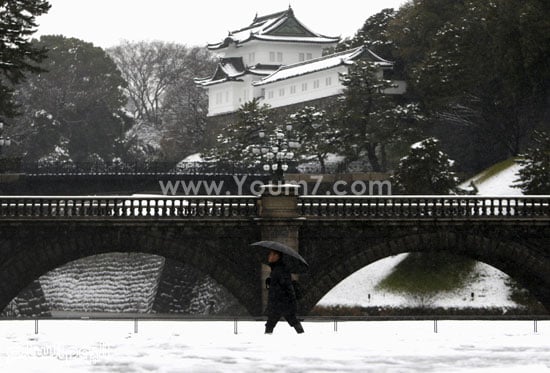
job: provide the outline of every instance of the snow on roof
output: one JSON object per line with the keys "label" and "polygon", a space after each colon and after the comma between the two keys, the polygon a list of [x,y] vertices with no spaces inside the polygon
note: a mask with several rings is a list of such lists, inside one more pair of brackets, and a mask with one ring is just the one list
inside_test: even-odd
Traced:
{"label": "snow on roof", "polygon": [[244,71],[242,70],[238,70],[238,68],[234,65],[230,63],[226,63],[224,64],[220,64],[220,67],[227,76],[232,78],[233,77],[237,77],[242,75]]}
{"label": "snow on roof", "polygon": [[352,64],[354,59],[358,58],[366,54],[368,57],[381,66],[392,66],[391,62],[385,60],[373,53],[368,49],[364,47],[359,47],[353,49],[325,56],[319,58],[281,67],[271,75],[258,81],[253,83],[253,85],[258,86],[265,85],[279,81],[315,72],[333,68],[339,66]]}
{"label": "snow on roof", "polygon": [[231,43],[240,44],[256,39],[267,41],[283,41],[296,42],[319,43],[337,43],[341,37],[329,37],[314,32],[305,26],[295,18],[293,10],[289,7],[288,10],[260,17],[256,16],[253,21],[249,26],[234,31],[230,31],[227,37],[223,41],[206,45],[208,49],[213,50],[222,49],[228,47]]}
{"label": "snow on roof", "polygon": [[212,77],[209,78],[195,79],[195,84],[205,87],[226,82],[227,81],[234,81],[238,78],[248,74],[266,76],[271,74],[278,69],[281,65],[267,65],[259,64],[249,67],[245,66],[241,57],[236,58],[225,58],[221,59],[215,72]]}
{"label": "snow on roof", "polygon": [[248,72],[258,75],[269,75],[279,69],[280,65],[264,65],[258,64],[256,65],[248,68]]}
{"label": "snow on roof", "polygon": [[[284,40],[286,41],[293,42],[316,43],[334,43],[338,41],[330,37],[320,36],[313,39],[310,37],[289,37]],[[281,36],[259,35],[255,35],[254,38],[259,40],[270,41],[281,41]]]}

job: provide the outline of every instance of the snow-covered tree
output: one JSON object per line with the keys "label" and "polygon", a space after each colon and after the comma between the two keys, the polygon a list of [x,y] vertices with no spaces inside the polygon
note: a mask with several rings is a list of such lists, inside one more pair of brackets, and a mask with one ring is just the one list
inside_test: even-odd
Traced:
{"label": "snow-covered tree", "polygon": [[392,179],[392,189],[400,191],[402,194],[419,195],[430,195],[449,194],[455,191],[459,181],[452,170],[454,162],[442,151],[438,140],[434,138],[428,138],[411,146],[409,154],[401,159],[400,163]]}
{"label": "snow-covered tree", "polygon": [[208,153],[209,158],[231,162],[242,162],[248,164],[253,164],[259,161],[258,157],[251,152],[252,148],[261,146],[266,144],[268,140],[267,135],[263,138],[259,137],[260,130],[264,130],[268,134],[274,130],[274,126],[267,113],[269,109],[267,105],[259,103],[259,99],[255,99],[242,105],[237,112],[237,120],[223,128],[217,139],[217,143]]}
{"label": "snow-covered tree", "polygon": [[329,153],[336,153],[339,151],[340,139],[340,133],[336,123],[336,118],[325,110],[320,110],[313,106],[307,106],[295,113],[291,114],[287,123],[293,126],[293,134],[299,141],[301,145],[296,155],[299,157],[307,159],[315,158],[321,164],[321,172],[325,173],[325,161]]}
{"label": "snow-covered tree", "polygon": [[59,121],[54,119],[53,115],[42,109],[35,112],[26,134],[22,136],[23,140],[23,146],[26,150],[25,159],[34,161],[43,158],[44,155],[55,153],[54,149],[61,144],[63,138],[61,129],[61,125]]}
{"label": "snow-covered tree", "polygon": [[513,187],[521,189],[524,194],[537,195],[550,195],[550,134],[536,131],[534,136],[532,145],[525,154],[522,154],[519,164],[523,166],[519,172],[518,184]]}
{"label": "snow-covered tree", "polygon": [[74,163],[70,155],[67,147],[69,142],[66,138],[62,137],[58,144],[54,145],[54,146],[51,152],[43,156],[38,159],[37,164],[41,167],[47,168],[52,167],[56,168],[61,167],[65,170],[69,170],[74,167]]}
{"label": "snow-covered tree", "polygon": [[13,100],[13,85],[21,83],[28,72],[38,72],[42,71],[36,65],[45,58],[46,50],[31,43],[30,37],[36,30],[36,17],[46,13],[50,8],[50,4],[44,0],[1,0],[0,5],[0,116],[11,117],[16,114],[16,106]]}
{"label": "snow-covered tree", "polygon": [[395,19],[397,12],[392,8],[386,8],[368,18],[365,22],[362,28],[357,31],[353,38],[343,40],[336,48],[337,51],[341,51],[361,46],[365,46],[384,58],[392,61],[394,44],[388,31],[389,24]]}

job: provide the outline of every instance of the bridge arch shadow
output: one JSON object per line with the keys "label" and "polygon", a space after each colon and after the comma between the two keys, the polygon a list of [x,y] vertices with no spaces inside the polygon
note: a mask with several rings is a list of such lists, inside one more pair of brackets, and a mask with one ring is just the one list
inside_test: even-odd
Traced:
{"label": "bridge arch shadow", "polygon": [[243,252],[251,238],[258,235],[250,226],[235,224],[221,225],[215,228],[199,224],[182,226],[155,224],[128,226],[107,225],[93,226],[69,224],[48,224],[37,227],[29,235],[11,228],[0,242],[0,251],[5,254],[0,266],[0,309],[4,309],[19,293],[35,280],[51,271],[78,260],[103,254],[116,253],[140,253],[160,256],[173,265],[181,263],[194,268],[209,277],[228,291],[246,311],[251,314],[258,312],[260,293],[255,293],[250,283],[250,278],[259,277],[260,266],[250,253]]}
{"label": "bridge arch shadow", "polygon": [[338,232],[328,227],[322,230],[308,231],[307,227],[301,233],[300,244],[301,252],[309,260],[312,271],[301,279],[306,290],[306,294],[302,302],[302,312],[307,313],[332,289],[339,283],[357,271],[382,259],[399,254],[415,252],[447,252],[488,264],[508,275],[524,288],[545,307],[546,311],[550,311],[550,261],[542,252],[528,242],[521,243],[495,234],[486,234],[464,230],[431,231],[415,228],[410,232],[390,227],[369,227],[373,230],[356,228],[348,232],[344,227],[338,227]]}

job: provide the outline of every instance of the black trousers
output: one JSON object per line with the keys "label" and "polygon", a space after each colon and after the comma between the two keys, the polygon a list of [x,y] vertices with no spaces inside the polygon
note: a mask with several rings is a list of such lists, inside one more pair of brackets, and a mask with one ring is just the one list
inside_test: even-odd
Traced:
{"label": "black trousers", "polygon": [[271,332],[274,328],[282,316],[283,317],[284,317],[291,327],[294,327],[299,324],[299,320],[297,318],[295,313],[279,313],[271,312],[269,313],[268,314],[268,318],[266,324],[265,323],[266,328],[266,332]]}

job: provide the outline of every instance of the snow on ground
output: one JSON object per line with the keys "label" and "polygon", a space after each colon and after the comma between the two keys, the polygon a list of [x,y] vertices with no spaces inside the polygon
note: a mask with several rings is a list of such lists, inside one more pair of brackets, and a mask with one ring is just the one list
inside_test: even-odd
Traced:
{"label": "snow on ground", "polygon": [[[322,306],[337,306],[384,307],[384,306],[397,307],[407,306],[452,307],[491,308],[495,307],[510,308],[519,307],[516,303],[509,299],[510,290],[506,283],[508,276],[495,268],[480,262],[476,263],[466,287],[453,291],[440,293],[433,297],[421,299],[410,294],[395,294],[377,288],[378,284],[393,271],[395,266],[409,254],[400,254],[376,262],[356,272],[341,282],[322,298],[318,304]],[[474,292],[474,299],[470,296]]]}
{"label": "snow on ground", "polygon": [[193,154],[192,154],[183,159],[180,163],[203,162],[204,162],[204,159],[202,154],[200,153],[195,153]]}
{"label": "snow on ground", "polygon": [[470,187],[470,183],[473,181],[478,190],[478,195],[489,195],[493,196],[504,195],[523,195],[520,189],[511,187],[518,178],[517,174],[522,167],[517,163],[509,160],[502,163],[507,165],[501,170],[491,175],[491,171],[492,167],[469,179],[460,185],[460,187],[466,189]]}
{"label": "snow on ground", "polygon": [[438,332],[434,333],[434,321],[363,321],[339,322],[336,332],[332,322],[304,322],[305,333],[299,336],[287,324],[279,323],[273,335],[263,335],[263,322],[238,322],[238,334],[234,334],[234,322],[218,321],[205,322],[193,321],[140,321],[135,335],[133,321],[84,321],[40,320],[39,333],[34,335],[34,321],[0,321],[0,364],[5,372],[158,372],[417,372],[550,372],[550,321],[538,321],[536,334],[533,321],[438,321]]}
{"label": "snow on ground", "polygon": [[[414,306],[428,305],[432,307],[465,307],[480,308],[491,307],[511,308],[519,306],[509,299],[510,290],[506,283],[509,276],[498,270],[483,263],[477,263],[472,273],[471,279],[466,287],[452,292],[441,293],[430,299],[422,300],[407,294],[395,294],[377,289],[378,283],[391,273],[396,265],[409,254],[403,254],[384,259],[370,265],[354,273],[339,284],[320,300],[319,305],[326,306],[359,306],[366,307],[391,306],[395,307],[404,306]],[[518,177],[517,173],[521,167],[515,162],[508,160],[484,171],[461,184],[461,188],[467,188],[473,180],[479,191],[478,195],[522,195],[521,190],[510,187]],[[470,296],[474,292],[474,299]]]}

